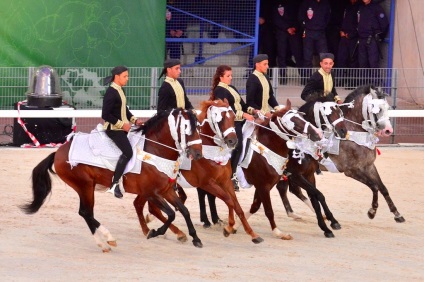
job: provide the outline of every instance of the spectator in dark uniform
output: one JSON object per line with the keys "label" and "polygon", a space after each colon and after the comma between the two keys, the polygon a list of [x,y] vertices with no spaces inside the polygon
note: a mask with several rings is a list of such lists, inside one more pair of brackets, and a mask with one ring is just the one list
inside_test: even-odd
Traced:
{"label": "spectator in dark uniform", "polygon": [[166,75],[164,80],[158,92],[158,104],[157,109],[158,111],[175,109],[176,108],[182,108],[188,110],[193,110],[193,107],[187,96],[183,80],[179,78],[181,71],[181,64],[179,60],[175,59],[169,59],[164,62],[164,68],[159,78],[160,78],[164,75]]}
{"label": "spectator in dark uniform", "polygon": [[335,57],[334,61],[336,65],[333,67],[338,67],[339,60],[338,59],[338,48],[340,40],[340,32],[342,24],[345,9],[346,5],[349,0],[329,0],[331,12],[330,20],[327,26],[326,31],[327,42],[328,52],[334,54]]}
{"label": "spectator in dark uniform", "polygon": [[298,17],[299,21],[304,25],[303,44],[304,66],[309,69],[313,66],[312,59],[313,61],[314,50],[317,54],[328,52],[326,33],[326,29],[330,19],[331,11],[328,0],[304,0],[300,7]]}
{"label": "spectator in dark uniform", "polygon": [[277,44],[275,40],[275,32],[272,20],[272,1],[260,1],[259,21],[258,52],[263,54],[267,54],[269,59],[269,67],[272,68],[276,67],[277,49]]}
{"label": "spectator in dark uniform", "polygon": [[222,100],[227,99],[236,116],[235,121],[235,129],[238,140],[236,147],[233,151],[231,156],[232,178],[236,192],[240,190],[236,181],[236,171],[239,159],[242,152],[243,144],[243,139],[242,128],[245,121],[246,120],[254,121],[253,113],[254,114],[259,111],[248,106],[241,97],[237,89],[231,84],[232,78],[232,68],[226,65],[221,65],[217,67],[213,80],[211,100],[220,99]]}
{"label": "spectator in dark uniform", "polygon": [[312,97],[327,96],[331,97],[334,101],[338,103],[343,103],[338,95],[334,85],[334,76],[332,72],[332,68],[334,64],[334,55],[330,53],[320,53],[320,64],[321,68],[312,75],[309,79],[301,94],[301,98],[306,101],[310,100]]}
{"label": "spectator in dark uniform", "polygon": [[340,35],[341,39],[339,44],[338,53],[338,60],[337,64],[338,68],[344,68],[343,73],[340,74],[341,84],[349,88],[355,85],[354,81],[353,72],[345,69],[348,68],[358,68],[358,34],[357,30],[358,20],[359,0],[349,0],[349,4],[346,6],[343,19],[342,26],[340,31]]}
{"label": "spectator in dark uniform", "polygon": [[[172,38],[176,39],[184,37],[184,32],[186,28],[185,20],[183,20],[183,16],[174,11],[167,9],[166,12],[166,38]],[[167,42],[166,47],[167,45],[167,51],[169,51],[169,58],[176,59],[180,59],[182,51],[182,42]]]}
{"label": "spectator in dark uniform", "polygon": [[104,125],[105,133],[116,145],[120,149],[122,153],[117,163],[110,188],[107,192],[112,193],[118,198],[122,198],[123,196],[119,185],[119,181],[123,174],[127,164],[134,154],[127,136],[128,131],[131,129],[131,124],[142,125],[142,120],[137,118],[131,113],[127,107],[125,92],[122,87],[125,86],[128,81],[128,69],[124,66],[117,66],[111,70],[112,75],[105,78],[103,83],[106,85],[110,85],[106,91],[103,99],[102,114],[102,119],[105,121]]}
{"label": "spectator in dark uniform", "polygon": [[302,35],[302,30],[297,18],[300,2],[296,0],[276,0],[272,8],[272,20],[275,30],[275,39],[277,43],[277,55],[278,67],[282,69],[281,75],[282,79],[281,83],[286,85],[286,74],[287,62],[291,60],[291,56],[293,55],[295,59],[297,68],[303,67],[303,58]]}
{"label": "spectator in dark uniform", "polygon": [[[375,3],[371,0],[363,0],[363,5],[360,6],[358,16],[358,33],[359,37],[358,56],[359,68],[379,68],[379,60],[382,56],[380,49],[379,44],[384,38],[388,29],[389,23],[387,18],[383,9],[379,4]],[[364,73],[365,77],[375,78],[371,82],[377,85],[378,87],[379,75],[369,73]]]}
{"label": "spectator in dark uniform", "polygon": [[255,67],[253,73],[251,73],[246,82],[246,102],[248,106],[259,110],[264,115],[269,118],[271,117],[271,109],[279,110],[279,104],[274,96],[274,92],[267,74],[268,67],[268,56],[265,54],[259,54],[253,58],[253,62]]}

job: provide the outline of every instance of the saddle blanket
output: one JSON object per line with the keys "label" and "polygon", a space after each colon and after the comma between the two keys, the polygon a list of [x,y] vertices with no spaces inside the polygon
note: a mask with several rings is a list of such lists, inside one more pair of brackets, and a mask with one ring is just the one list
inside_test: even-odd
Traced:
{"label": "saddle blanket", "polygon": [[[74,136],[69,153],[69,162],[71,166],[75,166],[80,163],[94,166],[108,169],[114,171],[120,155],[122,154],[120,150],[110,138],[102,131],[95,129],[90,134],[84,133],[78,133]],[[141,134],[136,134],[129,132],[128,137],[133,150],[133,158],[128,163],[125,169],[124,174],[128,172],[140,174],[141,170],[141,160],[136,158],[137,150],[142,150],[144,147],[144,139]]]}

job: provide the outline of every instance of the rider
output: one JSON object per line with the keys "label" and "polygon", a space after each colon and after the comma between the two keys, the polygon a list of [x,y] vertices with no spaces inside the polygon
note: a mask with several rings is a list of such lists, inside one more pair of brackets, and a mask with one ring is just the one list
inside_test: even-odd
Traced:
{"label": "rider", "polygon": [[269,67],[268,62],[268,56],[265,54],[259,54],[253,58],[253,62],[255,66],[253,73],[249,76],[246,82],[246,101],[247,105],[255,109],[259,109],[262,114],[269,118],[271,117],[271,109],[269,108],[269,104],[274,110],[279,110],[280,108],[278,103],[274,95],[274,92],[267,74],[267,71]]}
{"label": "rider", "polygon": [[342,102],[341,98],[338,95],[336,90],[334,86],[334,76],[332,72],[332,69],[334,65],[334,55],[331,53],[320,53],[320,64],[321,68],[317,71],[310,77],[301,94],[301,98],[306,101],[310,99],[314,96],[324,96],[333,99],[336,103],[341,104]]}
{"label": "rider", "polygon": [[123,198],[119,185],[119,181],[122,176],[128,161],[133,157],[133,151],[127,137],[127,133],[131,128],[131,124],[142,125],[142,120],[135,117],[129,110],[127,106],[125,92],[122,87],[126,85],[128,81],[128,68],[124,66],[117,66],[112,69],[112,75],[104,78],[104,85],[109,85],[103,98],[102,119],[105,121],[104,125],[105,133],[116,145],[120,149],[122,153],[117,163],[110,188],[107,192],[114,193],[115,197],[119,198]]}
{"label": "rider", "polygon": [[183,80],[179,78],[181,73],[181,64],[180,60],[176,59],[167,59],[164,63],[164,67],[160,76],[159,75],[159,79],[164,75],[166,75],[164,80],[158,92],[158,102],[157,109],[158,111],[175,109],[176,108],[182,108],[186,110],[191,110],[195,111],[192,105],[187,96]]}
{"label": "rider", "polygon": [[225,65],[218,66],[214,75],[213,80],[211,96],[211,100],[220,99],[222,100],[227,99],[232,109],[236,113],[235,124],[235,129],[238,141],[236,147],[232,152],[231,161],[233,183],[236,191],[239,191],[239,187],[235,179],[236,171],[239,159],[242,152],[243,144],[243,139],[242,128],[245,120],[253,121],[255,117],[251,116],[259,111],[251,107],[248,107],[240,95],[235,87],[231,85],[232,77],[232,71],[231,66]]}

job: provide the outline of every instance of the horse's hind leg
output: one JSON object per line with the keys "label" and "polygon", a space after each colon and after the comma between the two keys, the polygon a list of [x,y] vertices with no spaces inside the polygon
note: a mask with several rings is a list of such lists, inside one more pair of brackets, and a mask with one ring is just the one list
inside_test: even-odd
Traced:
{"label": "horse's hind leg", "polygon": [[94,217],[93,206],[94,208],[94,185],[92,185],[92,190],[83,192],[76,190],[80,197],[80,202],[79,215],[83,217],[87,224],[96,242],[97,246],[101,248],[103,252],[108,252],[112,249],[108,245],[115,247],[117,246],[116,240],[111,234],[108,229],[99,223]]}
{"label": "horse's hind leg", "polygon": [[[290,217],[296,220],[301,218],[302,217],[296,214],[295,214],[288,199],[287,195],[287,191],[289,186],[289,182],[286,180],[281,180],[277,183],[276,187],[282,201],[288,217]],[[300,191],[300,195],[306,198],[301,192]],[[299,196],[298,194],[294,194],[297,196],[302,200]],[[299,190],[301,189],[297,189],[295,190]]]}
{"label": "horse's hind leg", "polygon": [[[174,221],[175,217],[175,213],[172,209],[163,198],[159,197],[155,198],[151,198],[150,197],[149,202],[151,201],[155,206],[167,214],[168,217],[164,224],[156,230],[152,229],[148,232],[147,237],[148,239],[159,236],[160,235],[164,235],[169,227],[172,221]],[[154,212],[154,209],[152,209],[152,212]]]}
{"label": "horse's hind leg", "polygon": [[[205,228],[210,228],[212,224],[211,223],[208,218],[206,210],[206,205],[205,198],[207,194],[207,192],[200,188],[196,188],[198,196],[200,212],[200,221],[204,223],[203,226]],[[210,204],[210,199],[209,201],[209,206]]]}
{"label": "horse's hind leg", "polygon": [[223,222],[219,217],[217,212],[216,203],[216,197],[213,195],[209,193],[207,193],[207,196],[209,204],[211,216],[213,224],[223,224]]}
{"label": "horse's hind leg", "polygon": [[[167,220],[168,219],[164,217],[160,209],[153,203],[149,201],[148,203],[149,211],[149,212],[157,218],[162,222],[165,223]],[[169,228],[173,233],[177,235],[177,240],[181,242],[185,242],[187,241],[187,237],[185,233],[181,231],[178,227],[171,223],[169,226]],[[146,236],[148,235],[146,234],[145,234]]]}
{"label": "horse's hind leg", "polygon": [[[308,177],[310,181],[309,181],[302,175],[296,175],[292,174],[289,178],[290,185],[298,185],[305,189],[310,197],[312,205],[314,209],[319,227],[324,233],[325,237],[329,238],[333,238],[334,236],[333,232],[329,229],[325,223],[323,216],[321,212],[321,207],[320,202],[317,195],[319,191],[315,188],[315,182],[313,173]],[[328,216],[333,217],[327,206],[328,212]],[[321,193],[322,197],[320,198],[324,201],[321,203],[325,203],[325,198]]]}

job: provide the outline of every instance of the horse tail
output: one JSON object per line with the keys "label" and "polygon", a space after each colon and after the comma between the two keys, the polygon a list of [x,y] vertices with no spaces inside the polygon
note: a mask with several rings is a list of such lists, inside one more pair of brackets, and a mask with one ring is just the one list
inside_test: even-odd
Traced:
{"label": "horse tail", "polygon": [[51,191],[52,184],[51,179],[49,172],[55,174],[52,168],[54,161],[55,153],[52,153],[35,167],[32,172],[32,182],[33,198],[32,202],[24,205],[20,207],[26,214],[33,214],[37,212],[43,204],[46,198]]}

